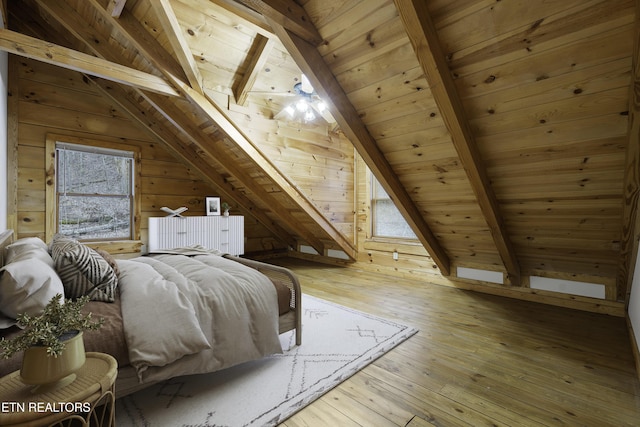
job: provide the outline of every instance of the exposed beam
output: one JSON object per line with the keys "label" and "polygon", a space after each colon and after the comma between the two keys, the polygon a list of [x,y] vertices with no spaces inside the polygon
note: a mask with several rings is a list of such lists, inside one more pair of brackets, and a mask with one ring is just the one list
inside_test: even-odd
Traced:
{"label": "exposed beam", "polygon": [[220,12],[226,11],[238,16],[243,22],[243,26],[247,26],[257,33],[269,38],[275,35],[269,25],[261,14],[239,2],[232,0],[207,0],[213,8]]}
{"label": "exposed beam", "polygon": [[629,126],[623,192],[623,198],[624,202],[623,209],[620,252],[620,259],[617,277],[617,298],[628,306],[634,272],[639,267],[636,263],[638,244],[640,237],[640,217],[638,213],[640,198],[640,39],[640,0],[636,0],[634,49],[632,60],[632,76],[629,95]]}
{"label": "exposed beam", "polygon": [[[117,31],[130,36],[129,40],[142,55],[137,58],[149,61],[151,57],[154,61],[148,63],[150,67],[154,67],[165,74],[172,74],[186,77],[182,69],[164,49],[144,29],[140,28],[140,24],[128,11],[124,10],[118,19],[113,19],[109,13],[95,0],[87,0],[88,4],[94,7],[95,11],[106,21],[110,21]],[[65,1],[52,2],[44,0],[35,0],[41,9],[45,11],[72,35],[80,45],[77,49],[90,52],[97,57],[109,61],[119,63],[122,59],[120,54],[111,49],[106,49],[105,46],[109,46],[109,41],[95,28],[85,22],[75,9]]]}
{"label": "exposed beam", "polygon": [[274,22],[270,22],[273,29],[295,61],[311,82],[315,90],[328,105],[331,112],[342,131],[346,134],[375,176],[392,199],[419,239],[431,256],[442,274],[446,276],[450,274],[450,259],[423,218],[422,214],[413,201],[379,148],[346,95],[317,49],[290,31]]}
{"label": "exposed beam", "polygon": [[272,40],[259,34],[257,34],[251,50],[252,53],[246,71],[242,77],[233,88],[234,95],[237,105],[244,105],[249,94],[259,74],[262,70],[274,45]]}
{"label": "exposed beam", "polygon": [[150,2],[159,20],[163,30],[173,49],[175,56],[182,67],[192,88],[200,93],[204,93],[202,87],[202,78],[195,60],[187,42],[184,36],[178,20],[168,0],[153,0]]}
{"label": "exposed beam", "polygon": [[115,63],[54,44],[30,37],[5,29],[0,29],[0,50],[20,56],[29,58],[64,68],[69,69],[116,82],[169,96],[178,96],[176,90],[161,77],[143,72]]}
{"label": "exposed beam", "polygon": [[[104,9],[99,0],[84,0],[93,7],[96,12],[100,14],[103,19],[111,24],[117,32],[126,35],[129,41],[141,55],[145,59],[152,62],[154,67],[162,71],[166,74],[169,73],[182,78],[187,78],[182,68],[157,41],[144,29],[133,15],[127,9],[123,10],[118,19],[114,19],[108,11]],[[41,0],[37,0],[41,8],[50,9],[56,5],[64,2],[52,2]],[[67,15],[71,14],[67,11]]]}
{"label": "exposed beam", "polygon": [[412,45],[429,84],[435,101],[446,125],[451,134],[452,140],[488,226],[507,273],[510,284],[519,286],[521,279],[520,267],[501,214],[499,205],[484,166],[472,132],[469,126],[461,100],[458,95],[438,39],[436,31],[425,2],[421,0],[394,0]]}
{"label": "exposed beam", "polygon": [[[318,46],[323,42],[323,38],[318,32],[304,8],[296,3],[292,0],[237,0],[241,3],[244,4],[260,13],[269,21],[285,28],[314,46]],[[272,28],[275,25],[271,24]]]}

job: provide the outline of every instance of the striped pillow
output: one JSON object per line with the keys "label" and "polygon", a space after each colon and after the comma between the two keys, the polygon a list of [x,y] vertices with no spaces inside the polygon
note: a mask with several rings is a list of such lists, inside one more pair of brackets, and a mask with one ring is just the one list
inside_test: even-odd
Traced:
{"label": "striped pillow", "polygon": [[56,235],[50,245],[51,254],[55,264],[55,268],[64,286],[66,298],[77,298],[85,295],[89,296],[90,300],[108,302],[113,302],[115,298],[115,292],[117,284],[117,277],[113,269],[105,259],[93,249],[75,240],[63,235]]}

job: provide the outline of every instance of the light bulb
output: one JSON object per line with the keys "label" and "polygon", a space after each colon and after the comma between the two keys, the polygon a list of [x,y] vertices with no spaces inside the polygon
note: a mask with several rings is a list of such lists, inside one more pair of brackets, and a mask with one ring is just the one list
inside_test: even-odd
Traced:
{"label": "light bulb", "polygon": [[308,122],[309,121],[311,121],[315,119],[315,114],[310,110],[309,110],[305,113],[304,118],[304,120]]}
{"label": "light bulb", "polygon": [[303,99],[301,99],[296,103],[296,107],[300,112],[304,112],[308,110],[308,106],[307,102]]}
{"label": "light bulb", "polygon": [[291,119],[292,118],[293,118],[295,114],[295,109],[290,105],[285,108],[286,113],[288,113]]}

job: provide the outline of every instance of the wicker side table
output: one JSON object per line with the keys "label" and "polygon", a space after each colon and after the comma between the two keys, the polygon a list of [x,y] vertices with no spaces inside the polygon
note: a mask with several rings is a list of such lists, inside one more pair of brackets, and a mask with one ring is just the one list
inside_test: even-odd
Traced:
{"label": "wicker side table", "polygon": [[114,385],[117,374],[117,362],[112,356],[100,353],[87,352],[85,365],[76,372],[76,379],[69,384],[54,390],[40,393],[32,391],[34,387],[22,382],[18,370],[0,379],[0,425],[16,427],[55,426],[88,426],[115,427],[114,405],[115,401]]}

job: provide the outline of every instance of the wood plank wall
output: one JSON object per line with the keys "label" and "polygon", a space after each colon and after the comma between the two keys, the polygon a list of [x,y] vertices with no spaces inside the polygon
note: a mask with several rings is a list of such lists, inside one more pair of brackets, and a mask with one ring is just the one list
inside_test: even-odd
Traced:
{"label": "wood plank wall", "polygon": [[[45,141],[47,132],[106,141],[123,142],[141,147],[141,193],[142,201],[141,236],[143,243],[147,243],[148,217],[153,216],[165,216],[159,207],[166,206],[172,207],[187,206],[187,215],[203,215],[205,196],[217,196],[217,190],[206,184],[197,174],[175,159],[146,132],[98,94],[81,74],[27,59],[10,56],[11,69],[17,71],[18,81],[13,80],[13,97],[17,98],[17,144],[17,225],[17,237],[36,236],[45,239]],[[247,252],[278,248],[283,246],[272,234],[252,218],[245,215],[245,233],[248,237],[245,247]],[[246,214],[238,211],[231,214]],[[233,206],[233,201],[227,201]]]}
{"label": "wood plank wall", "polygon": [[246,108],[229,102],[229,115],[262,152],[296,187],[300,189],[347,239],[355,241],[355,220],[354,147],[342,132],[333,132],[327,124],[320,119],[307,124],[267,118],[260,105],[249,103]]}

